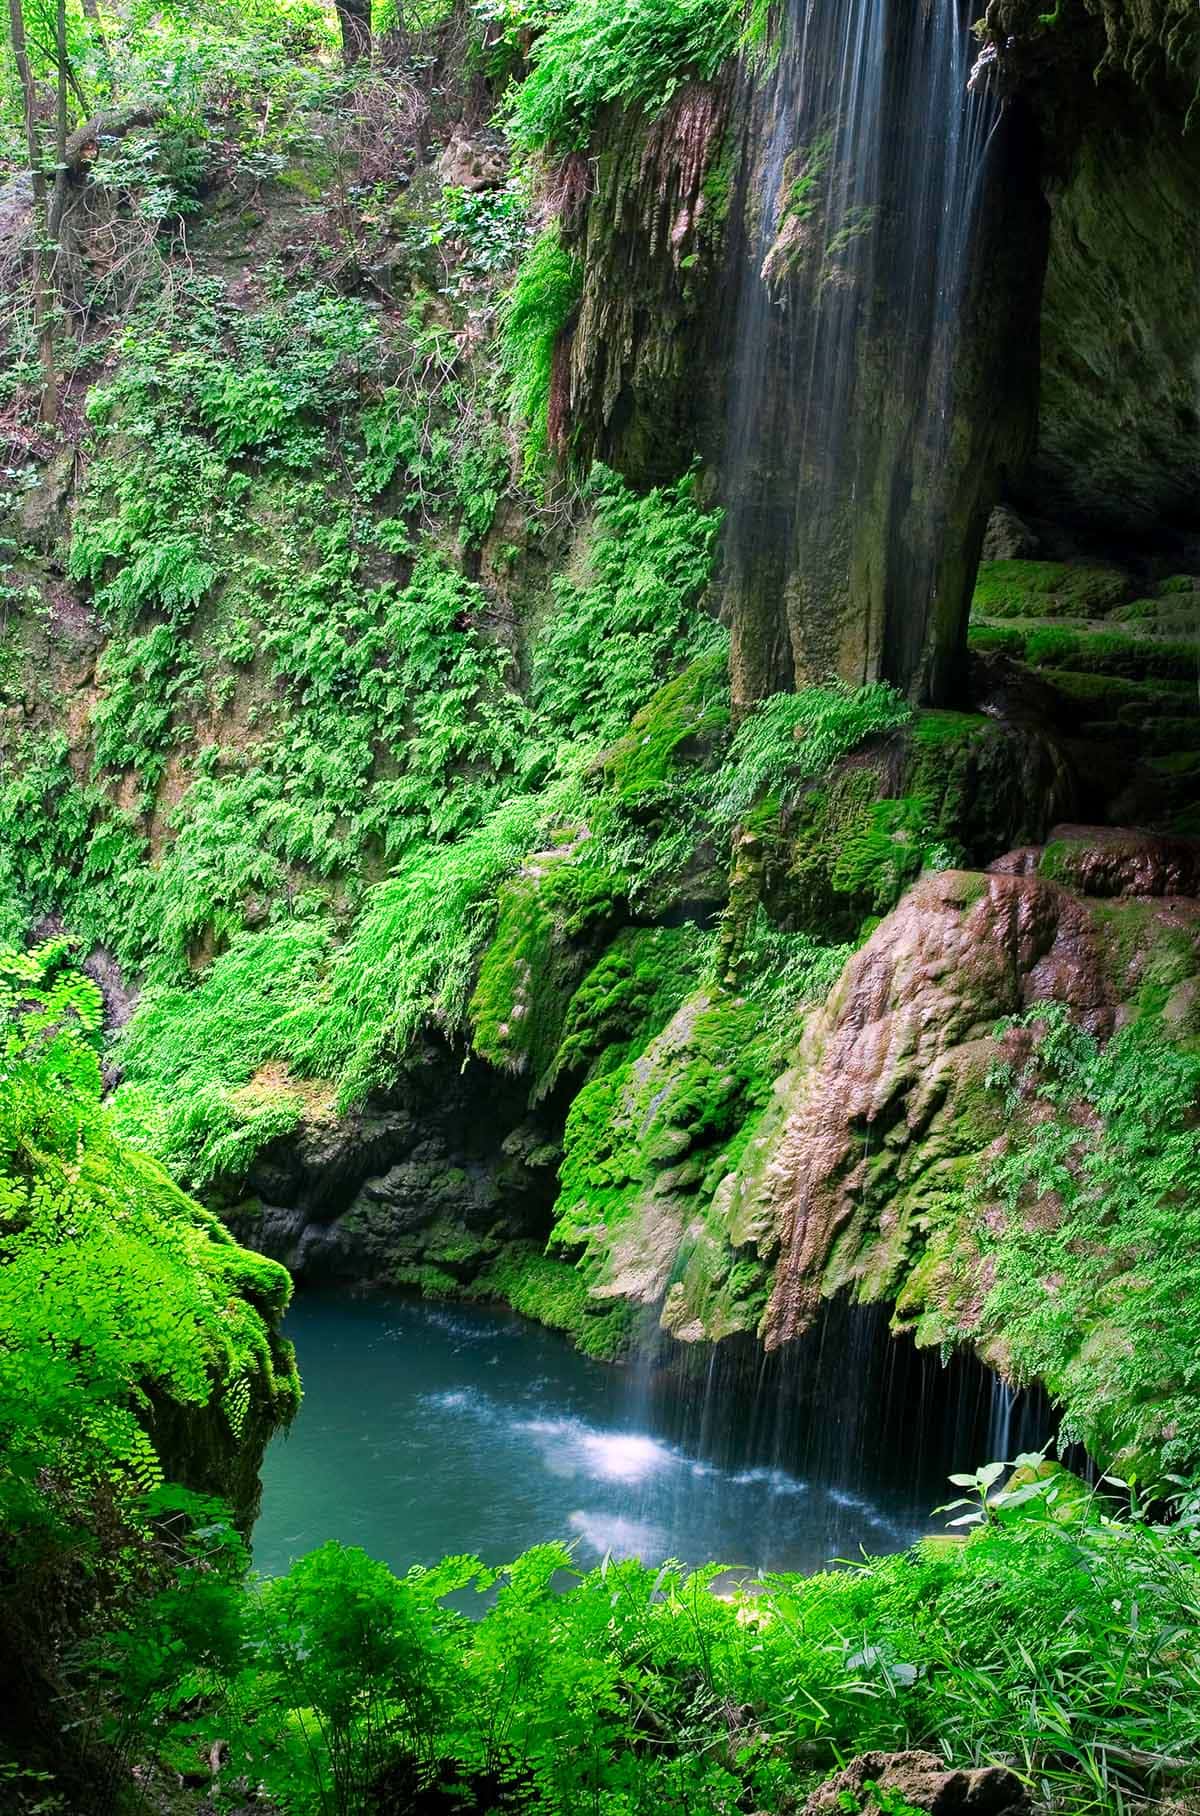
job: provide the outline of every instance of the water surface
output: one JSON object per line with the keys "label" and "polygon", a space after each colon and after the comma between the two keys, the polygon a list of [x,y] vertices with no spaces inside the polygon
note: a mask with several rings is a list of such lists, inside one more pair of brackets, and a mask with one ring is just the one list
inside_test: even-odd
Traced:
{"label": "water surface", "polygon": [[[254,1533],[254,1562],[264,1573],[280,1573],[299,1555],[330,1538],[363,1547],[398,1570],[457,1552],[478,1553],[487,1564],[504,1564],[530,1545],[558,1538],[573,1542],[581,1565],[595,1564],[607,1551],[656,1563],[670,1556],[690,1565],[710,1560],[755,1568],[812,1570],[841,1555],[900,1549],[929,1526],[925,1494],[870,1493],[825,1467],[819,1477],[760,1455],[716,1460],[680,1434],[677,1417],[668,1436],[661,1409],[635,1374],[592,1362],[555,1334],[499,1310],[303,1294],[288,1315],[286,1330],[296,1346],[306,1397],[291,1430],[272,1441],[264,1463],[262,1512]],[[699,1408],[696,1430],[745,1424],[745,1407]]]}

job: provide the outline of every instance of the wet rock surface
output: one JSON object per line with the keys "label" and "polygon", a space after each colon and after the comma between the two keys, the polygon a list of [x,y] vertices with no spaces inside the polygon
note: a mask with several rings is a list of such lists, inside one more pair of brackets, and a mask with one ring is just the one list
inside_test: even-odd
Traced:
{"label": "wet rock surface", "polygon": [[1141,986],[1153,976],[1176,988],[1200,967],[1200,901],[1175,896],[1130,901],[1115,912],[1037,874],[992,874],[949,872],[922,880],[849,963],[830,999],[807,1028],[793,1072],[778,1086],[777,1106],[752,1144],[731,1205],[733,1238],[778,1243],[780,1257],[764,1328],[768,1343],[784,1342],[806,1327],[823,1292],[852,1283],[869,1296],[898,1294],[918,1252],[921,1223],[935,1206],[939,1191],[971,1165],[1000,1129],[979,1088],[998,1051],[995,1022],[1043,1002],[1062,1002],[1079,1025],[1104,1040],[1130,1015]]}
{"label": "wet rock surface", "polygon": [[385,1285],[426,1263],[466,1280],[502,1241],[529,1237],[547,1229],[558,1151],[547,1128],[526,1119],[521,1091],[477,1064],[464,1070],[432,1043],[390,1092],[342,1115],[315,1113],[259,1156],[238,1202],[223,1213],[240,1240],[279,1260],[304,1281],[349,1280],[366,1285]]}
{"label": "wet rock surface", "polygon": [[1005,855],[990,866],[991,873],[1018,876],[1038,875],[1051,877],[1089,897],[1147,896],[1200,896],[1200,840],[1156,835],[1129,828],[1088,827],[1068,824],[1052,827],[1046,846],[1021,849]]}

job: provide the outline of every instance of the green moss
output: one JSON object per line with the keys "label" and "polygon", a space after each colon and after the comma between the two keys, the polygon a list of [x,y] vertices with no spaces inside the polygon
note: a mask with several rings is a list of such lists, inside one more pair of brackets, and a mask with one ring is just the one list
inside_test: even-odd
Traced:
{"label": "green moss", "polygon": [[1068,617],[1083,618],[1103,616],[1130,592],[1129,579],[1118,569],[1098,565],[1014,560],[981,562],[971,609],[980,617]]}
{"label": "green moss", "polygon": [[639,1048],[662,1027],[697,984],[712,954],[713,936],[688,923],[678,928],[627,928],[622,931],[580,983],[569,1004],[548,1082],[570,1073],[615,1069],[628,1055],[630,1048]]}
{"label": "green moss", "polygon": [[1148,767],[1165,777],[1188,777],[1200,772],[1200,752],[1195,747],[1155,756]]}
{"label": "green moss", "polygon": [[1024,649],[1024,640],[1020,631],[1010,626],[972,623],[968,632],[968,643],[971,650],[982,653],[996,653],[1020,658]]}
{"label": "green moss", "polygon": [[606,872],[548,853],[540,865],[534,860],[520,876],[502,887],[496,931],[485,953],[468,1011],[476,1052],[503,1069],[529,1073],[535,1084],[552,1068],[568,1003],[596,936],[620,910],[620,887]]}
{"label": "green moss", "polygon": [[706,653],[660,690],[633,718],[628,732],[608,751],[605,764],[606,776],[620,803],[630,809],[662,804],[662,791],[670,787],[679,763],[704,753],[705,747],[721,737],[729,726],[729,688],[726,652],[722,643]]}
{"label": "green moss", "polygon": [[1121,707],[1148,708],[1163,696],[1160,690],[1152,685],[1115,675],[1094,673],[1075,673],[1050,667],[1043,670],[1042,678],[1069,699],[1097,714],[1110,708],[1114,717]]}
{"label": "green moss", "polygon": [[[886,763],[851,761],[800,800],[788,827],[788,864],[777,893],[800,922],[830,937],[849,938],[868,917],[888,912],[921,871],[961,865],[967,848],[993,851],[1008,843],[1023,802],[1014,769],[1024,758],[994,722],[981,715],[925,712],[896,735]],[[903,792],[890,793],[895,777]]]}
{"label": "green moss", "polygon": [[1023,640],[1023,658],[1034,666],[1142,680],[1152,677],[1167,679],[1192,677],[1196,670],[1197,656],[1195,644],[1186,641],[1124,636],[1115,632],[1074,632],[1063,627],[1051,626],[1027,633]]}
{"label": "green moss", "polygon": [[834,857],[829,879],[834,889],[857,903],[866,902],[870,913],[884,913],[894,906],[906,888],[927,868],[947,868],[958,860],[958,852],[940,841],[932,821],[932,804],[928,796],[913,795],[901,798],[877,800],[871,804],[866,819],[850,830]]}
{"label": "green moss", "polygon": [[[845,960],[845,948],[821,948],[805,935],[785,935],[769,929],[763,917],[750,932],[745,989],[709,987],[690,996],[653,1040],[614,1069],[597,1072],[576,1096],[568,1116],[552,1243],[577,1254],[583,1276],[597,1288],[650,1303],[679,1283],[683,1260],[670,1265],[688,1228],[694,1241],[697,1218],[708,1232],[691,1274],[725,1282],[733,1265],[718,1188],[738,1160],[793,1043],[808,1003],[825,993]],[[734,1307],[726,1294],[718,1323],[733,1329]],[[756,1323],[741,1304],[739,1329]]]}
{"label": "green moss", "polygon": [[566,1334],[586,1353],[603,1360],[617,1360],[628,1347],[634,1309],[620,1301],[590,1297],[584,1276],[569,1263],[547,1255],[533,1244],[516,1242],[506,1246],[498,1258],[472,1285],[471,1297],[501,1299],[522,1315]]}
{"label": "green moss", "polygon": [[1117,623],[1153,621],[1163,615],[1168,609],[1160,598],[1139,598],[1115,609],[1109,616],[1112,622]]}
{"label": "green moss", "polygon": [[916,744],[923,749],[941,749],[949,745],[956,745],[964,739],[986,736],[993,723],[985,715],[944,710],[924,709],[918,713],[912,726],[911,735]]}
{"label": "green moss", "polygon": [[464,1296],[464,1289],[461,1281],[451,1274],[431,1264],[415,1263],[399,1263],[390,1270],[389,1279],[394,1286],[409,1289],[425,1298],[453,1300]]}

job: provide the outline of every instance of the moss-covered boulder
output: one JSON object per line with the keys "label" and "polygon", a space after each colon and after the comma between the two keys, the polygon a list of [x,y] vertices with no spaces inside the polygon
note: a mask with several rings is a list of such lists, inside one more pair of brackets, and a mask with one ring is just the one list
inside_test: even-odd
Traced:
{"label": "moss-covered boulder", "polygon": [[764,821],[764,895],[777,919],[839,938],[853,937],[867,919],[888,912],[925,869],[944,869],[960,863],[986,863],[1015,843],[1040,840],[1053,820],[1073,807],[1075,790],[1071,769],[1059,742],[1031,723],[981,714],[925,710],[894,735],[870,742],[811,786],[784,801],[777,824]]}

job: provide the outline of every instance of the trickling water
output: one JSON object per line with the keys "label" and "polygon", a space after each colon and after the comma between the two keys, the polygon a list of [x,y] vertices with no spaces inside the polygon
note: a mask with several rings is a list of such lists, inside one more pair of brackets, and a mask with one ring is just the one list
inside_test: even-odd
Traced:
{"label": "trickling water", "polygon": [[984,149],[995,107],[986,93],[968,87],[971,38],[958,0],[785,0],[774,72],[748,103],[741,214],[747,228],[741,262],[726,473],[725,587],[735,638],[734,677],[741,699],[835,673],[857,680],[919,671],[938,580],[938,543],[946,511],[956,335],[966,285]]}
{"label": "trickling water", "polygon": [[693,1565],[713,1558],[736,1566],[812,1570],[841,1555],[897,1550],[936,1526],[928,1510],[946,1498],[945,1474],[984,1460],[989,1378],[975,1364],[952,1371],[890,1339],[880,1313],[837,1307],[807,1341],[766,1358],[754,1345],[722,1345],[701,1354],[675,1345],[670,1364],[648,1374],[592,1363],[555,1335],[495,1309],[446,1308],[405,1300],[356,1300],[304,1294],[288,1316],[305,1384],[305,1401],[292,1431],[271,1443],[264,1463],[262,1512],[254,1533],[255,1562],[271,1574],[330,1537],[361,1546],[400,1569],[463,1550],[501,1564],[532,1544],[559,1538],[574,1543],[581,1564],[592,1565],[608,1550],[657,1562],[671,1555]]}

